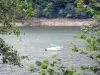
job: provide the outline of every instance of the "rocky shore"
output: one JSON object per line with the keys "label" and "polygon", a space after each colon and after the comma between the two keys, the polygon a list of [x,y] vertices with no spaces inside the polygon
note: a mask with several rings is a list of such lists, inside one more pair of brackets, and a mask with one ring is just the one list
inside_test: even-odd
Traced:
{"label": "rocky shore", "polygon": [[19,22],[15,23],[15,26],[48,26],[46,27],[51,26],[79,26],[83,25],[87,26],[91,25],[88,23],[94,24],[92,25],[97,25],[97,21],[93,19],[76,19],[62,18],[49,19],[45,18],[35,18],[31,19],[23,23],[19,23],[21,22],[17,23]]}

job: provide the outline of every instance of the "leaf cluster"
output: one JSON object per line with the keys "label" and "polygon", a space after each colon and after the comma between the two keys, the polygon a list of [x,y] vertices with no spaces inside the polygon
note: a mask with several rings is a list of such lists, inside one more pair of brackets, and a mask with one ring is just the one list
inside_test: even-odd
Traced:
{"label": "leaf cluster", "polygon": [[33,11],[32,4],[30,1],[24,0],[0,0],[0,24],[4,27],[1,28],[0,33],[12,33],[16,34],[18,32],[15,32],[19,30],[12,30],[12,28],[15,24],[16,20],[19,16],[20,14],[20,18],[18,18],[22,21],[26,19],[30,16],[33,15]]}
{"label": "leaf cluster", "polygon": [[4,40],[0,38],[0,51],[2,59],[2,62],[5,64],[9,63],[7,64],[19,65],[20,67],[21,63],[20,60],[21,62],[21,60],[19,55],[17,51],[18,50],[13,50],[13,47],[12,47],[7,44],[6,44]]}
{"label": "leaf cluster", "polygon": [[68,68],[67,64],[60,59],[61,58],[57,56],[60,56],[57,54],[52,57],[52,61],[50,62],[47,60],[43,60],[42,62],[40,61],[36,61],[36,65],[35,66],[31,65],[29,65],[30,71],[35,73],[36,71],[38,74],[39,75],[88,75],[85,73],[80,73],[75,71],[78,70],[74,67],[70,68]]}
{"label": "leaf cluster", "polygon": [[79,48],[78,46],[73,43],[71,43],[71,50],[75,52],[79,52],[81,54],[85,55],[95,61],[96,65],[94,66],[90,66],[87,68],[84,67],[86,66],[81,66],[81,69],[84,70],[89,69],[95,73],[98,71],[100,71],[100,27],[96,26],[94,26],[94,25],[89,27],[81,26],[81,28],[83,32],[83,34],[79,36],[74,36],[74,38],[76,38],[81,39],[85,41],[85,45],[86,44],[84,49]]}

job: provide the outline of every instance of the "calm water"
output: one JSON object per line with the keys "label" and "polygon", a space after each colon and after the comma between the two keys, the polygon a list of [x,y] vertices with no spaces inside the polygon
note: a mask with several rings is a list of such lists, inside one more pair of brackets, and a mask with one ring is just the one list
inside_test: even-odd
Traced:
{"label": "calm water", "polygon": [[[23,27],[19,29],[23,30],[22,31],[22,34],[18,37],[17,37],[14,35],[1,35],[1,37],[5,39],[7,43],[14,46],[14,49],[17,49],[20,55],[25,55],[29,56],[30,60],[28,61],[24,61],[24,63],[25,65],[30,64],[34,63],[36,60],[48,59],[49,61],[53,55],[57,53],[59,53],[61,57],[63,60],[64,61],[68,61],[66,62],[70,68],[70,66],[75,66],[79,67],[79,65],[87,65],[89,63],[90,65],[92,61],[88,58],[84,56],[77,53],[76,53],[69,51],[69,43],[72,42],[76,43],[80,48],[84,48],[85,44],[85,42],[83,40],[77,39],[76,40],[74,39],[73,38],[74,35],[78,35],[82,33],[81,32],[80,28],[76,27],[46,27],[48,28],[44,27]],[[1,73],[0,75],[15,75],[13,74],[18,75],[32,75],[32,74],[28,72],[26,65],[24,68],[25,69],[21,69],[14,67],[13,66],[13,70],[14,72],[12,73],[9,67],[4,65],[5,66],[0,68],[2,69],[3,71],[0,72]],[[64,47],[64,50],[60,51],[47,51],[47,53],[44,49],[50,46],[50,44],[56,44]],[[4,71],[6,68],[7,70],[7,72]]]}

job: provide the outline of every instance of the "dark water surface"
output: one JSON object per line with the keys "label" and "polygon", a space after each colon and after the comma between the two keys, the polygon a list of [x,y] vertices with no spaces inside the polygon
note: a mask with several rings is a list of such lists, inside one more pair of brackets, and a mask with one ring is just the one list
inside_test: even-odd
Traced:
{"label": "dark water surface", "polygon": [[[70,42],[72,42],[76,43],[79,47],[84,49],[85,43],[83,40],[77,39],[76,40],[74,39],[73,38],[74,35],[78,35],[81,34],[81,31],[79,27],[21,27],[20,29],[22,30],[22,34],[18,37],[17,37],[14,35],[1,35],[1,37],[5,39],[7,43],[14,46],[14,49],[17,49],[20,55],[24,55],[29,56],[30,60],[28,61],[24,61],[24,64],[26,65],[31,64],[35,62],[37,60],[47,59],[50,60],[53,55],[57,53],[59,53],[59,54],[61,57],[63,61],[68,61],[66,62],[70,68],[71,65],[72,66],[77,66],[79,68],[80,65],[87,65],[88,63],[90,64],[93,62],[90,59],[83,55],[78,54],[80,53],[76,53],[69,51],[69,49],[70,45],[69,47]],[[23,68],[25,69],[20,69],[16,67],[13,67],[13,71],[12,73],[10,67],[6,65],[5,67],[5,64],[3,68],[1,65],[1,70],[0,75],[32,75],[28,70],[26,66]],[[47,51],[46,53],[45,48],[46,48],[50,46],[50,44],[56,44],[64,47],[64,50],[60,51],[49,51],[51,52]],[[7,72],[3,71],[6,69],[7,69]],[[90,75],[92,75],[91,73]]]}

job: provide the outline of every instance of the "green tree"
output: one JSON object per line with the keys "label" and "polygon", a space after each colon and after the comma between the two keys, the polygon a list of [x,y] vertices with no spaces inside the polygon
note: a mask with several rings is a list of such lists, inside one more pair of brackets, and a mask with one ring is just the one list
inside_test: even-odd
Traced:
{"label": "green tree", "polygon": [[[16,22],[16,18],[18,14],[20,14],[24,17],[22,17],[22,20],[25,19],[29,18],[27,17],[33,14],[32,12],[33,10],[31,1],[27,0],[29,1],[25,0],[0,0],[0,23],[2,26],[1,30],[0,28],[0,33],[3,34],[9,34],[13,33],[18,36],[20,34],[20,30],[19,29],[15,29],[11,28],[13,27],[15,22]],[[6,44],[4,40],[1,38],[0,39],[0,55],[1,53],[3,63],[7,63],[15,65],[19,65],[20,67],[21,63],[20,62],[21,58],[16,50],[13,50],[13,47],[8,45],[9,44]],[[24,58],[23,56],[22,58]]]}
{"label": "green tree", "polygon": [[[88,18],[93,16],[92,12],[91,14],[90,11],[86,10],[88,9],[83,9],[83,8],[80,10],[78,10],[76,6],[77,4],[77,0],[32,0],[33,4],[33,8],[36,9],[33,11],[37,12],[35,15],[35,17],[40,17],[53,18],[62,17],[67,18],[65,17],[79,18]],[[89,0],[84,0],[87,5],[89,2]]]}
{"label": "green tree", "polygon": [[72,43],[71,42],[72,48],[71,46],[72,50],[72,51],[76,52],[80,52],[79,53],[87,56],[93,60],[93,62],[94,60],[96,64],[91,66],[85,67],[87,66],[81,66],[81,69],[84,70],[88,69],[94,72],[95,73],[100,72],[100,36],[99,38],[100,34],[100,12],[99,14],[100,10],[92,8],[91,7],[90,5],[95,5],[93,6],[99,7],[99,5],[96,5],[100,3],[94,1],[97,1],[95,0],[91,1],[88,5],[84,4],[85,3],[80,0],[76,0],[78,1],[78,5],[77,5],[79,10],[81,8],[86,8],[87,9],[93,14],[95,15],[92,17],[98,21],[98,25],[94,25],[90,22],[89,24],[91,25],[87,27],[83,26],[81,26],[81,28],[83,32],[83,34],[79,36],[75,36],[74,38],[77,38],[82,39],[86,41],[86,46],[84,50],[79,48],[78,46]]}

